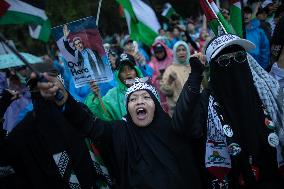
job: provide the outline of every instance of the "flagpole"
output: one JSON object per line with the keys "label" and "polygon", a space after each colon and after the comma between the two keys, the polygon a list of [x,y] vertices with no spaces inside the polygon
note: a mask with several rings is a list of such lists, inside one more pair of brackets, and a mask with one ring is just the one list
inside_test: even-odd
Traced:
{"label": "flagpole", "polygon": [[30,70],[34,72],[38,75],[40,75],[40,73],[32,67],[28,61],[13,47],[9,44],[1,32],[0,35],[0,41],[2,41],[8,48],[9,49],[25,64]]}
{"label": "flagpole", "polygon": [[244,20],[244,12],[243,14],[244,1],[242,0],[240,0],[241,8],[241,12],[242,26],[243,36],[242,36],[245,40],[246,38],[246,30]]}
{"label": "flagpole", "polygon": [[208,1],[209,0],[205,0],[207,4],[213,13],[217,20],[221,26],[225,34],[228,34],[225,28],[222,23],[218,18],[218,17],[213,9]]}
{"label": "flagpole", "polygon": [[101,7],[102,1],[102,0],[99,1],[98,9],[97,13],[96,22],[97,28],[98,26],[99,20]]}
{"label": "flagpole", "polygon": [[[31,66],[31,64],[27,61],[25,57],[20,54],[16,49],[9,44],[1,32],[0,34],[0,41],[1,41],[16,55],[30,70],[35,73],[38,81],[44,82],[46,81],[42,74],[41,73]],[[56,101],[60,101],[64,98],[63,94],[59,91],[57,91],[55,97]]]}

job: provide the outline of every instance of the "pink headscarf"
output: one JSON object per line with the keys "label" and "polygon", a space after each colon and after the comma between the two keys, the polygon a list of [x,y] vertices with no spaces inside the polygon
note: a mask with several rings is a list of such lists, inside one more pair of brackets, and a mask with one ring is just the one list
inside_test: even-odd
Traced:
{"label": "pink headscarf", "polygon": [[[152,83],[155,87],[156,80],[157,78],[160,74],[160,70],[165,70],[168,66],[172,64],[173,60],[173,53],[171,49],[166,46],[163,42],[157,41],[152,45],[151,50],[152,55],[153,55],[149,64],[149,65],[154,71],[152,78]],[[154,56],[154,47],[158,44],[160,44],[165,48],[166,52],[166,58],[164,60],[160,61]]]}

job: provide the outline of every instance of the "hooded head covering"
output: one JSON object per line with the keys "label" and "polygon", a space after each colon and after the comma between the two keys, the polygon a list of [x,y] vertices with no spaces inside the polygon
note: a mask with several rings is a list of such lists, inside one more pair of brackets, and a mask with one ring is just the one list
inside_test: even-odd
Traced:
{"label": "hooded head covering", "polygon": [[155,51],[155,48],[156,50],[158,46],[160,50],[162,46],[165,50],[166,57],[162,60],[158,60],[155,56],[153,56],[151,61],[150,64],[152,64],[154,70],[157,71],[164,69],[165,69],[172,63],[173,57],[173,53],[171,49],[166,46],[163,42],[157,41],[152,45],[151,50],[152,55],[154,55]]}
{"label": "hooded head covering", "polygon": [[[131,186],[124,186],[123,188],[183,188],[189,188],[190,185],[200,188],[199,177],[198,177],[194,168],[190,154],[186,149],[189,149],[185,140],[181,137],[175,134],[171,124],[171,119],[168,114],[164,112],[159,102],[159,96],[155,88],[149,84],[145,83],[145,79],[137,79],[134,85],[127,90],[126,97],[126,107],[129,100],[129,96],[134,92],[141,90],[145,90],[149,93],[155,104],[155,108],[154,117],[151,123],[146,127],[137,127],[133,121],[127,108],[126,122],[127,126],[122,128],[127,129],[127,136],[123,137],[123,140],[127,140],[127,152],[124,156],[121,152],[121,161],[125,164],[123,165],[125,172],[121,176],[120,181],[127,180]],[[115,145],[121,146],[120,142],[116,140]]]}
{"label": "hooded head covering", "polygon": [[152,76],[152,83],[155,83],[156,79],[161,73],[160,71],[163,70],[165,70],[168,66],[172,64],[173,60],[173,53],[171,49],[166,46],[163,42],[158,41],[156,42],[155,42],[151,48],[151,52],[153,56],[154,55],[154,46],[155,48],[157,45],[161,45],[165,50],[166,56],[163,60],[159,60],[154,56],[152,58],[150,64],[149,62],[149,66],[154,70],[154,72]]}
{"label": "hooded head covering", "polygon": [[[166,137],[165,133],[171,128],[171,120],[169,116],[163,110],[158,100],[158,96],[156,90],[150,85],[146,83],[142,82],[137,82],[126,92],[126,105],[127,113],[126,118],[128,125],[129,130],[132,140],[131,148],[129,148],[131,156],[129,159],[129,168],[134,168],[137,164],[136,162],[143,160],[141,164],[146,167],[151,167],[151,169],[160,170],[155,173],[160,172],[159,175],[164,175],[161,177],[160,176],[154,177],[158,180],[154,180],[151,178],[144,178],[146,179],[142,185],[145,186],[140,188],[147,188],[146,185],[153,185],[148,188],[160,188],[160,184],[165,181],[158,178],[167,178],[167,185],[162,184],[164,189],[168,185],[173,187],[175,183],[181,182],[181,178],[176,166],[176,162],[171,161],[174,159],[174,154],[170,153],[168,147],[170,139]],[[155,104],[155,108],[154,117],[151,123],[146,127],[141,128],[136,126],[131,117],[127,107],[130,95],[134,92],[140,90],[145,90],[149,93]],[[130,174],[128,180],[132,180],[132,182],[137,182],[136,178]]]}
{"label": "hooded head covering", "polygon": [[[174,56],[174,62],[177,64],[189,64],[190,55],[190,51],[189,47],[187,43],[183,41],[180,41],[176,42],[173,48]],[[186,61],[184,62],[179,61],[177,57],[177,48],[180,46],[183,45],[186,49],[187,54]]]}

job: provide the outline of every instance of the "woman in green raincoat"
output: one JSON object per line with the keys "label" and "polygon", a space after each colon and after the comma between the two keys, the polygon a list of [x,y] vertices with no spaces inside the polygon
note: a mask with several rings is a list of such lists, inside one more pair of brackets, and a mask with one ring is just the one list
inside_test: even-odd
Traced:
{"label": "woman in green raincoat", "polygon": [[109,90],[107,94],[100,99],[99,95],[99,91],[97,85],[92,81],[91,86],[93,92],[88,95],[85,100],[85,103],[94,115],[99,118],[106,121],[117,120],[121,120],[124,115],[126,115],[125,100],[125,94],[127,90],[132,84],[126,84],[128,80],[132,80],[137,77],[143,77],[141,70],[136,66],[134,58],[128,54],[121,54],[118,60],[119,61],[117,70],[114,75],[117,82],[117,86]]}

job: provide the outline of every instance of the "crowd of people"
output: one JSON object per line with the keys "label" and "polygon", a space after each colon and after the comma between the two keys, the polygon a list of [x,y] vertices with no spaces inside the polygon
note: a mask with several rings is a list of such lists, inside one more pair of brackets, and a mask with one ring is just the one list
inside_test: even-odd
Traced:
{"label": "crowd of people", "polygon": [[[76,88],[66,61],[57,49],[50,56],[45,56],[43,64],[34,65],[45,79],[41,80],[25,66],[0,70],[0,110],[1,116],[0,139],[0,188],[119,188],[144,189],[208,188],[284,189],[284,21],[284,7],[276,1],[266,0],[243,7],[244,17],[244,39],[232,34],[222,34],[216,37],[207,26],[205,15],[194,19],[184,19],[175,14],[163,25],[151,47],[147,47],[141,43],[133,40],[129,35],[115,34],[104,38],[104,46],[113,74],[113,80],[105,83],[90,82],[87,86]],[[229,10],[221,9],[224,18],[230,23]]]}

